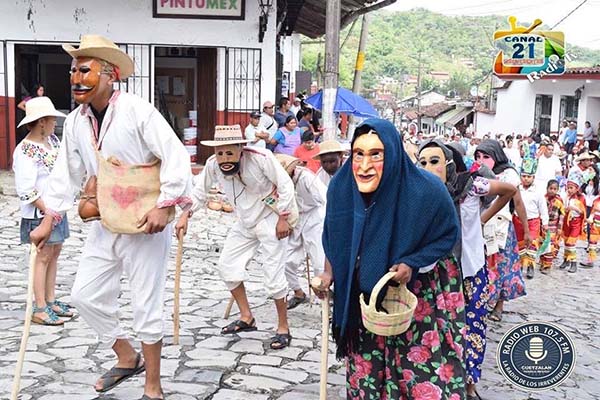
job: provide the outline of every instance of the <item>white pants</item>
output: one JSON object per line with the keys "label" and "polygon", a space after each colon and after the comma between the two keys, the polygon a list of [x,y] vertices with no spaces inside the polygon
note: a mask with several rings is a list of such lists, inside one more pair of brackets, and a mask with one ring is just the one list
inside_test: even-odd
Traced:
{"label": "white pants", "polygon": [[224,280],[228,290],[233,290],[249,278],[246,267],[255,255],[257,248],[261,245],[264,258],[263,271],[266,290],[274,299],[280,299],[285,297],[288,289],[283,262],[288,239],[278,240],[276,236],[276,225],[279,217],[273,213],[261,221],[254,227],[250,229],[244,227],[238,222],[232,227],[225,241],[224,247],[219,260],[220,277]]}
{"label": "white pants", "polygon": [[308,254],[311,260],[315,276],[321,273],[324,269],[325,256],[322,244],[323,224],[325,220],[317,208],[305,214],[301,214],[299,222],[289,239],[285,259],[285,271],[287,280],[289,285],[292,290],[299,290],[301,287],[298,278],[298,271],[305,259],[305,254]]}
{"label": "white pants", "polygon": [[96,221],[91,227],[79,265],[72,291],[72,302],[89,326],[97,332],[100,341],[112,345],[116,339],[127,339],[128,335],[119,323],[119,309],[118,298],[120,291],[120,282],[123,272],[128,276],[131,293],[131,304],[133,311],[133,328],[137,339],[147,344],[157,343],[163,336],[163,315],[164,297],[167,263],[172,234],[172,224],[168,225],[163,232],[151,235],[143,234],[127,235],[113,234]]}

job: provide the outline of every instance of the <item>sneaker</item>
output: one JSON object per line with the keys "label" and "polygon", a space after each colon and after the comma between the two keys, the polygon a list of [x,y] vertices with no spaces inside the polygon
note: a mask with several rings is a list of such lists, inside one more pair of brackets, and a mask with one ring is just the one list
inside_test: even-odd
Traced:
{"label": "sneaker", "polygon": [[566,269],[569,265],[570,262],[566,260],[559,266],[559,269]]}
{"label": "sneaker", "polygon": [[577,262],[570,262],[570,267],[568,271],[570,273],[576,273],[577,271]]}

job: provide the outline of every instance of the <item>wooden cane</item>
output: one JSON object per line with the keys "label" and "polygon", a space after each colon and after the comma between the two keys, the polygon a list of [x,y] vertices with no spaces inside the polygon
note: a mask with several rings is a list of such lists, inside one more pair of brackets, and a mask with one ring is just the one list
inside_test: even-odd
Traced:
{"label": "wooden cane", "polygon": [[24,326],[17,363],[14,376],[12,389],[11,400],[16,400],[20,389],[21,374],[30,331],[32,310],[32,300],[34,276],[35,262],[37,254],[37,249],[35,245],[31,243],[30,248],[29,261],[28,284],[25,315]]}
{"label": "wooden cane", "polygon": [[229,300],[224,313],[224,319],[228,319],[230,315],[231,311],[233,305],[235,300],[233,296],[234,295],[232,295]]}
{"label": "wooden cane", "polygon": [[322,280],[318,277],[314,277],[311,282],[312,287],[317,290],[326,290],[325,299],[322,300],[322,329],[321,358],[320,381],[320,400],[327,400],[327,386],[328,364],[328,352],[329,330],[329,293],[328,289],[322,287]]}
{"label": "wooden cane", "polygon": [[307,281],[309,285],[308,292],[309,305],[312,306],[312,291],[310,286],[311,286],[310,268],[309,261],[309,257],[307,254],[306,259],[306,265]]}
{"label": "wooden cane", "polygon": [[180,290],[181,270],[183,247],[183,234],[178,235],[178,247],[176,257],[175,281],[174,284],[174,309],[173,316],[174,328],[173,343],[178,346],[179,342],[180,316],[179,308],[180,310]]}

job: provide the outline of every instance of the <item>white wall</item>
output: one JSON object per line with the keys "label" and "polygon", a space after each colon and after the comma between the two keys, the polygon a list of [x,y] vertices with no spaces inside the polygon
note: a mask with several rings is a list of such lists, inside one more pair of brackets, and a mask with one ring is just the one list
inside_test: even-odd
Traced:
{"label": "white wall", "polygon": [[600,97],[588,97],[587,108],[587,113],[584,119],[585,120],[590,122],[595,133],[597,132],[598,126],[599,121],[600,123]]}
{"label": "white wall", "polygon": [[495,125],[495,115],[485,113],[481,112],[475,112],[475,136],[481,138],[490,131],[494,135]]}
{"label": "white wall", "polygon": [[550,80],[541,80],[531,83],[527,80],[516,80],[506,89],[498,89],[498,98],[495,117],[481,113],[477,113],[476,130],[478,134],[489,132],[507,134],[528,134],[534,125],[535,107],[535,98],[537,94],[553,95],[551,127],[552,131],[558,130],[560,111],[560,96],[573,96],[577,88],[585,85],[579,105],[579,111],[578,126],[583,126],[589,107],[597,107],[597,103],[592,103],[588,106],[588,98],[594,96],[600,97],[600,81],[591,81],[587,83],[585,79],[577,80],[558,78],[555,83]]}
{"label": "white wall", "polygon": [[290,36],[284,38],[282,43],[283,47],[283,71],[290,72],[290,93],[296,93],[296,79],[295,72],[302,70],[301,59],[301,38],[299,34],[293,34]]}
{"label": "white wall", "polygon": [[[257,0],[246,0],[245,20],[172,19],[152,18],[152,0],[64,0],[51,2],[46,0],[10,1],[3,0],[0,15],[0,37],[9,41],[64,42],[78,43],[81,34],[93,33],[107,36],[117,43],[131,43],[182,46],[210,46],[262,48],[262,101],[273,97],[275,90],[275,10],[271,11],[268,27],[263,43],[258,43],[258,25],[260,13]],[[9,79],[9,95],[14,96],[14,73]],[[9,70],[14,69],[13,50],[9,47]]]}

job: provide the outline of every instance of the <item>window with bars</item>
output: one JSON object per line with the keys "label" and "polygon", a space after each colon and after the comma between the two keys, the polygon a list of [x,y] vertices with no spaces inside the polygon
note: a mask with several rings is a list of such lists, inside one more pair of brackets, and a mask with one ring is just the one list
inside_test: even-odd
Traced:
{"label": "window with bars", "polygon": [[227,48],[225,55],[225,82],[226,86],[225,91],[225,123],[245,125],[248,123],[248,113],[260,110],[262,67],[262,53],[260,49],[242,48]]}
{"label": "window with bars", "polygon": [[129,44],[123,44],[119,47],[128,54],[134,60],[134,72],[126,81],[116,84],[120,90],[137,95],[150,102],[152,102],[152,91],[150,85],[151,59],[151,45]]}

